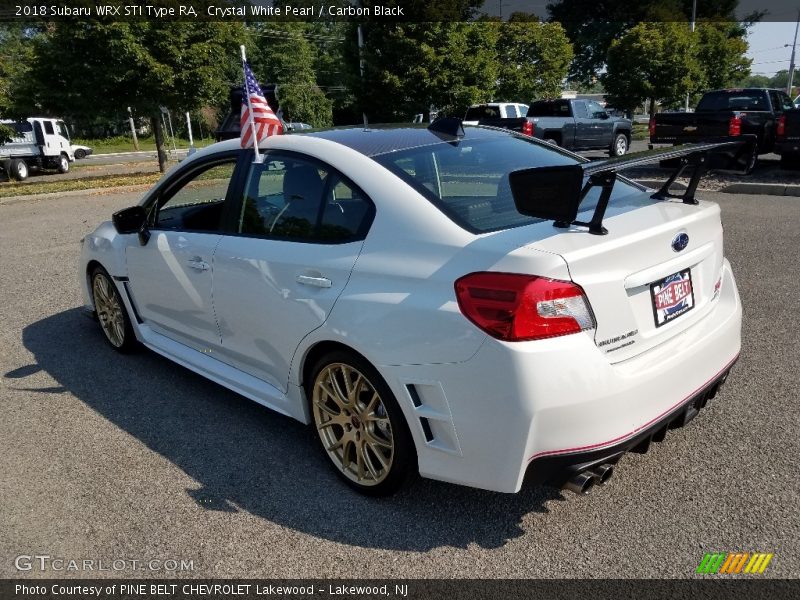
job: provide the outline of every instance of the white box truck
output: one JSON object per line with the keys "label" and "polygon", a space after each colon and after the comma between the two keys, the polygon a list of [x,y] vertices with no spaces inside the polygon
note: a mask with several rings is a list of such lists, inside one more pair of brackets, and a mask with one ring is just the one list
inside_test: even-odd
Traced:
{"label": "white box truck", "polygon": [[67,127],[62,120],[53,118],[33,117],[18,121],[0,120],[0,122],[14,130],[16,135],[7,143],[0,145],[0,169],[10,177],[21,181],[27,178],[31,169],[55,169],[60,173],[67,173],[70,165],[75,159]]}

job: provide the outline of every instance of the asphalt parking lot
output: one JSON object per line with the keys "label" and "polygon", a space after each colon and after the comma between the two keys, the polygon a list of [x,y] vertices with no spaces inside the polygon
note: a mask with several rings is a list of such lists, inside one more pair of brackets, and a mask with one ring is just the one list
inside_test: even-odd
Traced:
{"label": "asphalt parking lot", "polygon": [[124,358],[105,345],[98,327],[80,314],[76,270],[80,238],[114,211],[136,202],[140,194],[103,194],[0,203],[0,386],[3,411],[0,428],[0,577],[109,576],[165,576],[167,571],[69,573],[15,568],[15,556],[41,554],[67,559],[193,561],[193,569],[177,575],[200,577],[533,577],[692,577],[705,552],[769,552],[775,555],[764,577],[800,577],[800,478],[796,477],[800,443],[800,350],[798,281],[800,277],[800,198],[714,194],[703,195],[722,204],[727,254],[733,265],[745,308],[743,353],[724,389],[687,428],[671,432],[647,454],[624,457],[610,483],[585,497],[528,485],[517,495],[503,495],[422,480],[391,500],[361,498],[340,484],[317,451],[309,430],[145,351]]}

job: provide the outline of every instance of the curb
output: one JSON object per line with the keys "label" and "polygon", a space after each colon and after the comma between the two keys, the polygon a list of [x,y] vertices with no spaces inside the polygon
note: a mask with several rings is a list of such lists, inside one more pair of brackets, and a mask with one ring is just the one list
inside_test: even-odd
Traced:
{"label": "curb", "polygon": [[[800,185],[794,184],[750,183],[732,183],[720,189],[704,189],[701,184],[700,191],[735,194],[746,194],[779,196],[789,196],[800,197]],[[650,188],[659,189],[666,180],[632,179],[635,181]],[[672,188],[676,190],[685,190],[687,186],[677,181]]]}
{"label": "curb", "polygon": [[762,195],[785,196],[793,196],[800,197],[800,185],[792,184],[749,183],[734,183],[719,191],[726,193],[755,194]]}

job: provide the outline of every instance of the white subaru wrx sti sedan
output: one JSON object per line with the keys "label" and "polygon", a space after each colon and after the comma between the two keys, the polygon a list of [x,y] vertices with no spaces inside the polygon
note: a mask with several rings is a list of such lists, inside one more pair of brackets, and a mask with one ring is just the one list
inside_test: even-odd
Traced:
{"label": "white subaru wrx sti sedan", "polygon": [[643,451],[669,429],[686,424],[718,389],[740,352],[741,309],[733,274],[724,256],[719,207],[714,203],[656,193],[615,175],[636,157],[590,163],[561,149],[501,130],[457,127],[345,129],[270,137],[262,146],[260,161],[232,140],[199,151],[171,171],[134,207],[120,211],[85,238],[79,275],[87,308],[95,315],[108,342],[122,352],[141,345],[253,400],[316,428],[323,453],[343,480],[363,493],[378,495],[392,493],[412,474],[503,492],[518,492],[527,473],[531,481],[560,484],[580,493],[608,478],[616,461],[627,451]]}

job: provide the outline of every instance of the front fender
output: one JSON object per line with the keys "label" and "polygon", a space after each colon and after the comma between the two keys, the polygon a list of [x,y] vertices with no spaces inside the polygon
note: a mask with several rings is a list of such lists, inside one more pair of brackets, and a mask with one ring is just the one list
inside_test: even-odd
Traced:
{"label": "front fender", "polygon": [[128,276],[126,261],[126,248],[130,245],[139,243],[138,236],[129,234],[122,235],[118,233],[111,222],[104,222],[83,239],[78,277],[84,299],[85,306],[93,309],[93,304],[89,287],[89,276],[94,264],[100,264],[113,278],[122,278]]}

